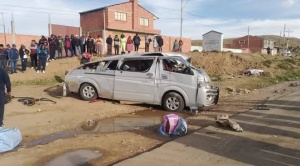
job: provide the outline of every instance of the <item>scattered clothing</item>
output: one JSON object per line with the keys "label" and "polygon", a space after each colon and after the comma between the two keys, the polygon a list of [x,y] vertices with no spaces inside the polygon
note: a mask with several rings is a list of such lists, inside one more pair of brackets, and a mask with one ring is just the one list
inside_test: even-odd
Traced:
{"label": "scattered clothing", "polygon": [[0,153],[1,153],[13,150],[15,148],[21,143],[22,139],[21,133],[19,129],[17,128],[13,128],[11,129],[0,127]]}

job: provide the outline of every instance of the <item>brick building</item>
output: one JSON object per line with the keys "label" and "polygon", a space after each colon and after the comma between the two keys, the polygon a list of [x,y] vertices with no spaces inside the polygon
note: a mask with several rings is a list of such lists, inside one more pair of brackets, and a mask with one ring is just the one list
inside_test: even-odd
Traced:
{"label": "brick building", "polygon": [[[249,39],[248,36],[243,36],[245,37],[238,38],[232,41],[232,44],[228,47],[236,49],[241,49],[245,50],[249,48],[250,52],[255,53],[261,53],[269,47],[273,50],[274,48],[274,41],[257,36],[249,36]],[[248,44],[249,41],[249,46]]]}
{"label": "brick building", "polygon": [[[139,4],[138,5],[138,0],[129,0],[129,1],[121,3],[86,11],[80,13],[80,24],[82,29],[82,33],[90,35],[93,37],[97,37],[99,35],[105,39],[109,35],[114,36],[123,34],[127,37],[129,36],[133,37],[137,32],[141,39],[141,43],[140,48],[144,50],[145,42],[144,36],[147,34],[153,38],[154,35],[160,35],[161,31],[154,28],[154,21],[159,18]],[[172,45],[175,39],[178,39],[178,37],[163,36],[164,43],[163,51],[172,51]],[[183,38],[184,46],[182,51],[186,52],[190,51],[191,43],[190,39]],[[150,46],[150,51],[154,50]]]}

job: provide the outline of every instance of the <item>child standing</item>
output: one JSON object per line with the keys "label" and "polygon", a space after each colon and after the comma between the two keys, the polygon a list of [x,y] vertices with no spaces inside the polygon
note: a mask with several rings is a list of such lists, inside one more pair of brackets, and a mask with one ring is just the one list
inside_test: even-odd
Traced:
{"label": "child standing", "polygon": [[26,49],[23,56],[21,60],[22,62],[21,61],[22,65],[22,72],[23,74],[25,70],[26,71],[27,66],[28,58],[30,55],[30,54],[29,50]]}

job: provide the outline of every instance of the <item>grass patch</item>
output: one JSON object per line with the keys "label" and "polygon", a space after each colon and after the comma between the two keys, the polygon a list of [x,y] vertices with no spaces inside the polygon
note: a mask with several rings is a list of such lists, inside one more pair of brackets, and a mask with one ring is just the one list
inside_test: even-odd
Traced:
{"label": "grass patch", "polygon": [[222,82],[223,80],[221,76],[222,75],[211,74],[213,75],[209,75],[212,82]]}
{"label": "grass patch", "polygon": [[38,79],[23,81],[13,81],[10,83],[14,86],[22,85],[26,85],[30,86],[33,85],[46,86],[50,86],[55,85],[59,83],[63,82],[63,77],[59,76],[54,76],[51,78]]}

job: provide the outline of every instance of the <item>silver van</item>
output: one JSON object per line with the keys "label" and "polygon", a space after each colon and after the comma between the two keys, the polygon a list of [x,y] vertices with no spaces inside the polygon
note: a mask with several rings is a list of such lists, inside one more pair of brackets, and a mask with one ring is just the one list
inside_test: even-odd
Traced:
{"label": "silver van", "polygon": [[211,106],[217,104],[219,97],[219,88],[210,86],[211,80],[204,70],[193,67],[189,62],[191,58],[183,54],[167,53],[145,53],[143,54],[136,54],[120,55],[108,57],[85,64],[67,73],[65,77],[65,81],[67,88],[70,92],[79,93],[82,99],[87,100],[93,100],[98,97],[116,100],[132,101],[163,106],[166,110],[173,111],[181,111],[186,107],[196,108],[200,107]]}

